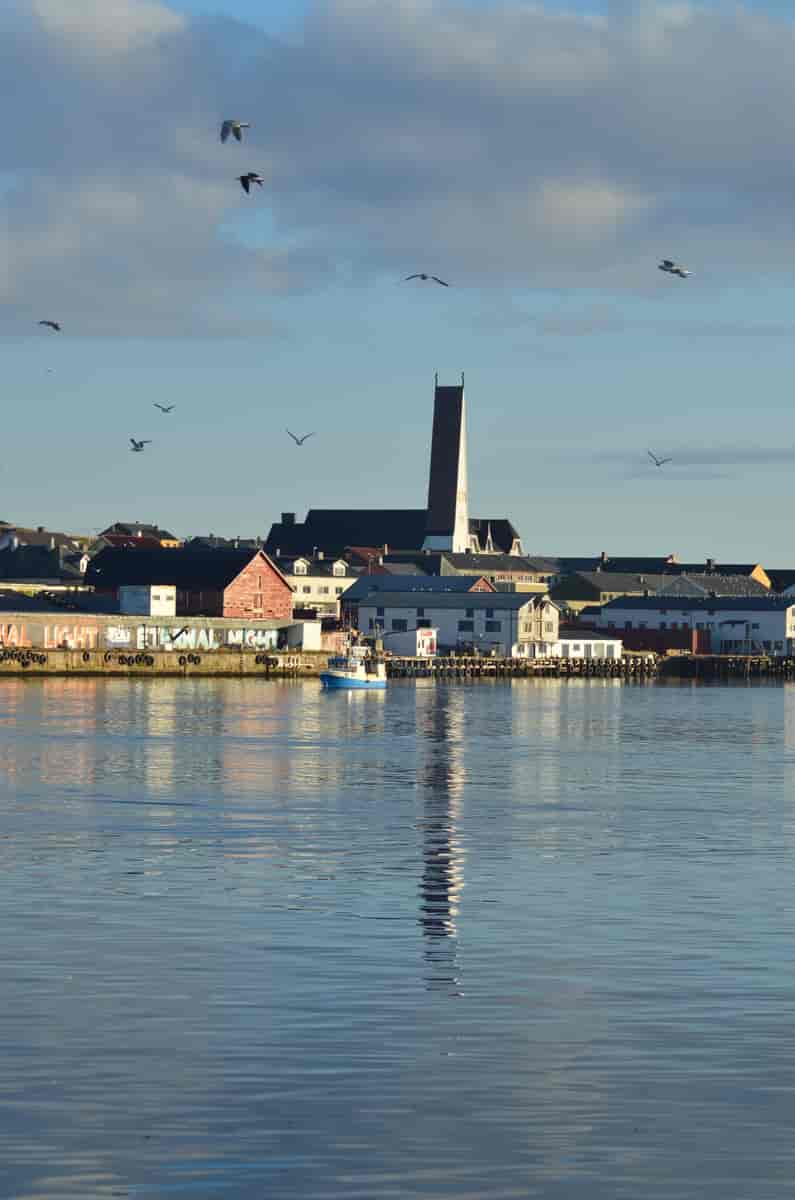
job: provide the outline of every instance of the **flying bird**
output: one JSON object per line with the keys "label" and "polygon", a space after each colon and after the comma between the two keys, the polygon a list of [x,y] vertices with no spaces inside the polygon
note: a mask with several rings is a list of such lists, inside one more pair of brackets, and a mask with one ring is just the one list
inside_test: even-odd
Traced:
{"label": "flying bird", "polygon": [[314,436],[314,432],[307,433],[301,437],[298,437],[288,429],[285,430],[298,446],[301,446],[309,437]]}
{"label": "flying bird", "polygon": [[670,457],[663,458],[659,458],[653,454],[650,450],[647,449],[647,453],[658,469],[664,464],[673,461]]}
{"label": "flying bird", "polygon": [[250,123],[232,119],[228,119],[223,121],[221,128],[220,137],[222,143],[227,141],[230,133],[232,133],[238,142],[242,141],[242,129],[250,127]]}
{"label": "flying bird", "polygon": [[56,332],[61,332],[61,325],[57,321],[47,320],[38,321],[39,325],[47,326]]}
{"label": "flying bird", "polygon": [[153,402],[154,406],[164,413],[169,413],[173,410],[175,406],[174,404],[168,405],[163,405],[157,402]]}
{"label": "flying bird", "polygon": [[666,273],[679,276],[684,279],[692,274],[689,270],[669,259],[663,259],[658,265],[658,269]]}
{"label": "flying bird", "polygon": [[134,452],[143,452],[145,444],[150,444],[151,439],[137,440],[131,436],[130,440],[132,444],[131,451]]}
{"label": "flying bird", "polygon": [[254,172],[249,172],[245,174],[237,177],[247,195],[250,191],[250,187],[252,183],[256,183],[261,187],[264,181],[260,175]]}
{"label": "flying bird", "polygon": [[450,285],[447,282],[438,277],[424,273],[416,273],[405,277],[405,281],[416,279],[419,279],[423,281],[433,281],[440,285],[447,287]]}

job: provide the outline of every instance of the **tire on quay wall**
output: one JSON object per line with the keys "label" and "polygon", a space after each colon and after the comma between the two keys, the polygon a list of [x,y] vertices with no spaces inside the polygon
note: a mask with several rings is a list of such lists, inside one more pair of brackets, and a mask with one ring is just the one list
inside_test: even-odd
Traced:
{"label": "tire on quay wall", "polygon": [[91,656],[86,650],[82,654],[82,659],[83,663],[89,663]]}
{"label": "tire on quay wall", "polygon": [[187,660],[186,656],[180,655],[178,660],[178,664],[182,667],[186,666]]}

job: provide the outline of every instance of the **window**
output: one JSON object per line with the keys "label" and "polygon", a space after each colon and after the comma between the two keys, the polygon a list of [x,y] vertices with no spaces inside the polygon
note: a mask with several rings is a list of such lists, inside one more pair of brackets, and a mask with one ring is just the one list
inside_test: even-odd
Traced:
{"label": "window", "polygon": [[304,585],[301,590],[303,594],[307,594],[311,593],[311,585]]}
{"label": "window", "polygon": [[473,618],[474,616],[474,610],[472,609],[466,609],[466,617],[469,618]]}
{"label": "window", "polygon": [[760,626],[758,622],[756,623],[752,623],[751,627],[753,630],[757,630],[761,627]]}
{"label": "window", "polygon": [[490,621],[486,621],[485,626],[485,631],[488,633],[501,633],[501,621],[492,620]]}
{"label": "window", "polygon": [[341,577],[345,575],[346,571],[345,565],[341,563],[335,563],[333,567],[333,575],[336,577]]}
{"label": "window", "polygon": [[659,627],[661,631],[666,629],[666,623],[665,621],[661,621]]}
{"label": "window", "polygon": [[494,608],[487,608],[485,611],[486,618],[491,620],[494,616]]}
{"label": "window", "polygon": [[624,626],[625,630],[631,630],[632,628],[632,621],[625,621]]}
{"label": "window", "polygon": [[459,620],[457,628],[459,633],[470,633],[474,632],[474,622],[470,620]]}
{"label": "window", "polygon": [[418,619],[425,616],[425,609],[423,608],[418,607],[416,611],[416,615]]}
{"label": "window", "polygon": [[294,574],[299,575],[307,575],[307,567],[306,563],[302,562],[294,562]]}
{"label": "window", "polygon": [[532,623],[528,621],[524,621],[522,624],[522,632],[527,634],[528,633],[532,633]]}
{"label": "window", "polygon": [[379,617],[383,617],[384,615],[384,608],[382,607],[377,607],[376,612],[376,616]]}
{"label": "window", "polygon": [[344,590],[342,586],[339,586],[335,587],[335,594],[338,595],[342,594],[343,590]]}
{"label": "window", "polygon": [[320,594],[324,595],[328,595],[330,590],[328,586],[321,586],[318,590]]}
{"label": "window", "polygon": [[407,619],[392,619],[391,626],[393,632],[407,632]]}
{"label": "window", "polygon": [[430,619],[426,618],[418,618],[416,621],[416,628],[430,628],[432,627]]}
{"label": "window", "polygon": [[544,623],[544,633],[554,633],[554,622],[548,621]]}
{"label": "window", "polygon": [[375,624],[373,619],[369,619],[369,631],[372,632],[374,631]]}

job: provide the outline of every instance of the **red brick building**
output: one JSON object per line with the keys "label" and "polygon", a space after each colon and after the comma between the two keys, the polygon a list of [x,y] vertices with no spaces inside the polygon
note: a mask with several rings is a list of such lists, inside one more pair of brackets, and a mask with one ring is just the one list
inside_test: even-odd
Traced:
{"label": "red brick building", "polygon": [[270,558],[262,550],[160,549],[155,550],[105,549],[91,561],[86,572],[86,582],[100,593],[118,595],[118,588],[125,585],[172,585],[176,587],[177,615],[286,620],[291,619],[293,594],[289,583]]}

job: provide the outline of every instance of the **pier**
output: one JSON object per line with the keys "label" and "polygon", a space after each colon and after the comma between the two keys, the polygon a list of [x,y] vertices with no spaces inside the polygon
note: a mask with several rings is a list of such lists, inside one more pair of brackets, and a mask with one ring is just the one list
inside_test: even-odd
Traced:
{"label": "pier", "polygon": [[649,678],[657,675],[657,659],[651,654],[626,655],[620,659],[586,659],[542,658],[538,659],[449,656],[430,658],[390,657],[386,659],[387,678],[406,678],[411,677],[440,679],[467,678],[519,678],[523,677],[602,678]]}

